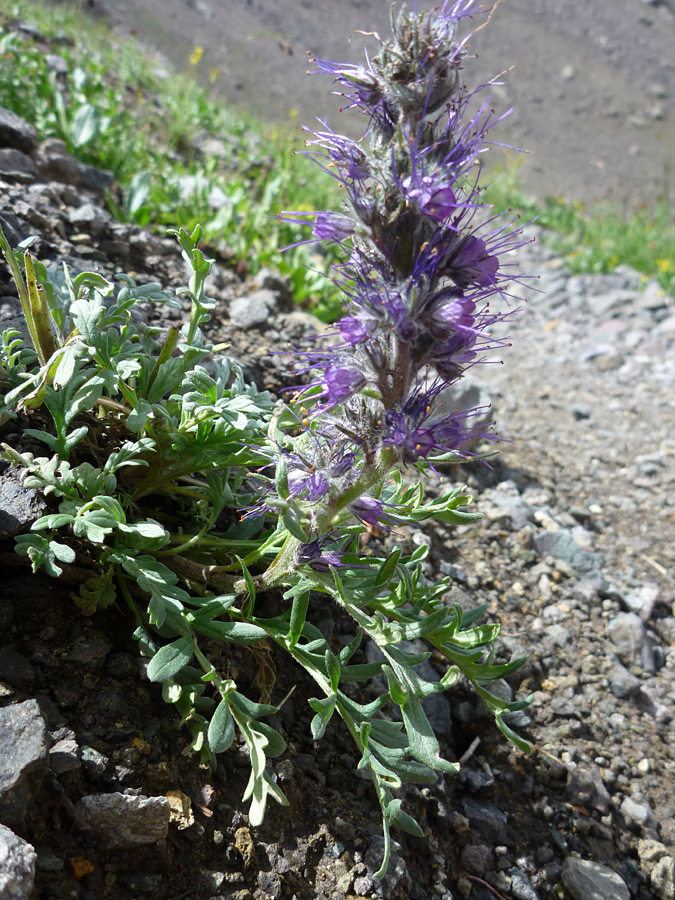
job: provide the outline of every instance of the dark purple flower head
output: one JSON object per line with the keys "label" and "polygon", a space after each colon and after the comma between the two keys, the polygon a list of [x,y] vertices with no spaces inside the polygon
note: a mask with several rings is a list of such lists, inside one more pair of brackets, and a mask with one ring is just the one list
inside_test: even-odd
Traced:
{"label": "dark purple flower head", "polygon": [[410,179],[405,179],[402,186],[408,198],[414,202],[423,213],[438,221],[442,221],[454,214],[460,205],[452,185],[439,183],[430,176],[426,176],[421,179],[419,186],[414,186]]}
{"label": "dark purple flower head", "polygon": [[350,105],[358,106],[369,111],[378,106],[382,99],[382,85],[377,75],[369,64],[366,66],[343,63],[335,63],[321,58],[312,58],[311,62],[315,64],[318,73],[331,75],[334,81],[347,89],[345,96],[351,101]]}
{"label": "dark purple flower head", "polygon": [[466,297],[457,297],[445,300],[442,295],[431,304],[424,318],[424,322],[433,336],[439,339],[447,338],[449,332],[475,333],[476,313],[476,302]]}
{"label": "dark purple flower head", "polygon": [[482,238],[470,235],[460,238],[437,271],[439,275],[451,278],[458,287],[464,289],[472,285],[482,287],[495,284],[499,261],[498,256],[490,254],[486,243]]}
{"label": "dark purple flower head", "polygon": [[296,552],[296,561],[299,565],[306,564],[318,572],[329,572],[332,567],[338,567],[342,565],[340,553],[335,550],[326,549],[326,544],[333,540],[333,536],[329,534],[318,538],[313,541],[301,545]]}

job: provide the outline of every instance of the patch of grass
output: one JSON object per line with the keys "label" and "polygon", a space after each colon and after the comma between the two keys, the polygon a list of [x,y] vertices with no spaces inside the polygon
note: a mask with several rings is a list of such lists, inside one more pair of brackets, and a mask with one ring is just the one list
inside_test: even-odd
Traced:
{"label": "patch of grass", "polygon": [[[331,208],[340,203],[335,186],[305,156],[291,152],[299,137],[272,130],[223,102],[189,76],[171,72],[133,39],[122,41],[73,7],[14,0],[5,8],[0,46],[0,96],[4,105],[35,125],[41,138],[58,137],[78,159],[114,173],[116,182],[107,204],[119,219],[157,228],[183,227],[191,231],[200,222],[206,245],[242,274],[254,274],[263,266],[272,266],[290,277],[296,300],[327,320],[335,319],[343,307],[340,297],[329,277],[333,254],[303,245],[282,253],[282,249],[307,237],[306,228],[274,219],[281,209]],[[217,138],[216,152],[203,144],[207,138]],[[27,23],[31,28],[16,28],[18,22]]]}
{"label": "patch of grass", "polygon": [[518,185],[517,169],[514,167],[496,172],[484,198],[498,209],[511,208],[525,219],[537,217],[537,224],[546,229],[545,241],[564,257],[567,265],[576,274],[610,273],[620,264],[630,266],[647,277],[655,278],[665,292],[675,296],[675,217],[666,191],[652,203],[621,207],[608,202],[590,210],[578,202],[568,202],[561,198],[547,197],[543,202],[526,197]]}

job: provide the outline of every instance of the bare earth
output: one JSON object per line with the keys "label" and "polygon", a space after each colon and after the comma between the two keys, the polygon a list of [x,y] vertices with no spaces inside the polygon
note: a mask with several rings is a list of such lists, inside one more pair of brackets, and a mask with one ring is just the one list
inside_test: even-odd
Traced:
{"label": "bare earth", "polygon": [[[529,151],[521,157],[524,188],[540,197],[551,195],[588,202],[604,198],[632,203],[675,189],[668,181],[668,168],[675,152],[675,0],[504,0],[496,6],[490,24],[473,38],[470,51],[480,57],[466,62],[466,76],[469,86],[505,73],[502,86],[493,86],[491,94],[497,111],[514,110],[495,138]],[[197,45],[205,50],[196,71],[205,81],[215,68],[219,73],[214,86],[229,100],[267,119],[313,125],[317,117],[328,117],[335,130],[349,129],[349,117],[340,117],[327,80],[306,76],[306,51],[334,60],[361,61],[366,40],[358,31],[389,34],[389,0],[171,0],[94,0],[94,9],[122,34],[132,31],[180,69],[189,67],[189,56]],[[487,16],[477,15],[472,26],[478,28]],[[433,0],[419,0],[418,7],[433,7]],[[495,156],[504,161],[503,151],[496,147]]]}

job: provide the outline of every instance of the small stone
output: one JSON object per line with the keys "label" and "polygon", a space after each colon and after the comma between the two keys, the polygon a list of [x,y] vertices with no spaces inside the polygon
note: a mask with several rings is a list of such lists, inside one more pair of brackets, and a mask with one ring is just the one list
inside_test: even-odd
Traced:
{"label": "small stone", "polygon": [[32,895],[34,886],[37,855],[33,846],[15,834],[4,825],[0,824],[0,897],[4,900],[25,900]]}
{"label": "small stone", "polygon": [[515,867],[508,871],[508,874],[511,879],[511,895],[518,900],[540,900],[539,895],[525,874],[519,869]]}
{"label": "small stone", "polygon": [[99,834],[113,846],[122,847],[132,847],[141,844],[153,844],[164,840],[167,836],[171,809],[169,800],[165,797],[132,796],[115,792],[108,794],[96,794],[83,797],[77,802],[76,807],[93,831]]}
{"label": "small stone", "polygon": [[108,758],[90,746],[83,746],[80,753],[82,765],[91,777],[100,777],[105,771],[109,762]]}
{"label": "small stone", "polygon": [[575,900],[630,900],[630,891],[621,877],[610,868],[588,860],[567,857],[564,862],[561,875],[563,883],[569,892]]}
{"label": "small stone", "polygon": [[638,841],[638,855],[642,869],[649,874],[652,870],[654,866],[662,857],[667,855],[667,849],[665,845],[659,841],[651,839],[642,839]]}
{"label": "small stone", "polygon": [[561,559],[570,565],[578,572],[589,575],[598,573],[602,566],[602,558],[600,554],[582,549],[575,540],[572,532],[568,529],[560,529],[556,531],[548,530],[534,536],[534,547],[542,557],[549,555],[556,559]]}
{"label": "small stone", "polygon": [[592,411],[590,407],[585,404],[577,403],[572,406],[572,413],[574,417],[577,421],[588,419],[592,416]]}
{"label": "small stone", "polygon": [[485,844],[471,844],[464,848],[461,855],[461,861],[466,871],[470,874],[477,876],[481,876],[486,872],[494,868],[495,862],[495,855],[493,849],[489,846]]}
{"label": "small stone", "polygon": [[568,769],[568,778],[566,788],[566,793],[569,800],[573,805],[587,806],[603,814],[607,813],[612,807],[611,797],[605,785],[600,771],[596,766],[588,767],[578,767],[570,763]]}
{"label": "small stone", "polygon": [[30,690],[35,680],[35,670],[31,662],[10,644],[0,648],[0,681],[19,690]]}
{"label": "small stone", "polygon": [[0,475],[0,540],[5,540],[29,529],[33,522],[47,511],[46,503],[37,491],[25,487],[16,476],[13,469],[9,469]]}
{"label": "small stone", "polygon": [[74,644],[69,653],[67,658],[69,662],[75,662],[80,664],[90,671],[99,671],[104,665],[107,657],[111,649],[111,645],[105,638],[98,636],[92,636],[80,639]]}
{"label": "small stone", "polygon": [[270,308],[263,298],[254,294],[247,297],[238,298],[231,303],[229,310],[230,317],[235,325],[240,328],[245,329],[253,328],[267,323],[270,317]]}
{"label": "small stone", "polygon": [[463,802],[464,813],[468,819],[471,829],[492,845],[499,844],[506,844],[508,840],[508,819],[505,813],[492,803],[474,800],[466,798]]}
{"label": "small stone", "polygon": [[640,679],[631,673],[623,666],[617,662],[610,671],[608,679],[611,692],[619,699],[626,699],[637,694],[639,692],[641,684]]}
{"label": "small stone", "polygon": [[629,666],[639,663],[645,671],[653,673],[655,669],[655,665],[652,645],[648,637],[644,623],[636,613],[620,613],[610,620],[607,628],[609,638],[617,648],[617,653],[624,665]]}
{"label": "small stone", "polygon": [[651,882],[659,897],[663,900],[674,900],[675,896],[675,859],[671,856],[663,856],[655,865],[651,874]]}
{"label": "small stone", "polygon": [[101,236],[107,229],[111,216],[98,206],[92,203],[87,203],[69,211],[68,218],[71,224],[91,235],[97,238]]}
{"label": "small stone", "polygon": [[81,764],[78,753],[79,749],[77,741],[71,738],[66,738],[59,741],[52,746],[49,752],[49,760],[52,771],[57,775],[80,768]]}
{"label": "small stone", "polygon": [[653,812],[647,804],[640,803],[629,796],[622,801],[620,809],[622,814],[626,820],[642,827],[647,827],[658,828],[658,821]]}

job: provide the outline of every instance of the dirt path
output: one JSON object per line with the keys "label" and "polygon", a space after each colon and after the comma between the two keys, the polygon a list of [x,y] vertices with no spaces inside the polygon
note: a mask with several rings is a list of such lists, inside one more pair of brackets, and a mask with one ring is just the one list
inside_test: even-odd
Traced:
{"label": "dirt path", "polygon": [[[675,0],[522,0],[505,0],[496,9],[489,27],[480,31],[471,44],[480,59],[467,65],[467,80],[487,80],[507,69],[504,86],[492,89],[497,110],[516,109],[496,138],[528,150],[521,160],[524,187],[539,196],[552,195],[588,202],[603,198],[635,202],[663,191],[675,146]],[[95,9],[122,33],[136,32],[140,38],[166,55],[179,68],[189,67],[189,57],[196,45],[205,48],[196,71],[205,79],[217,68],[216,88],[228,99],[268,119],[312,125],[317,116],[329,117],[335,130],[348,129],[347,117],[341,121],[326,80],[306,76],[306,50],[334,60],[361,60],[364,39],[355,32],[361,29],[387,34],[389,4],[383,0],[331,0],[330,4],[302,0],[95,0]],[[420,0],[420,7],[433,5],[431,0]]]}

